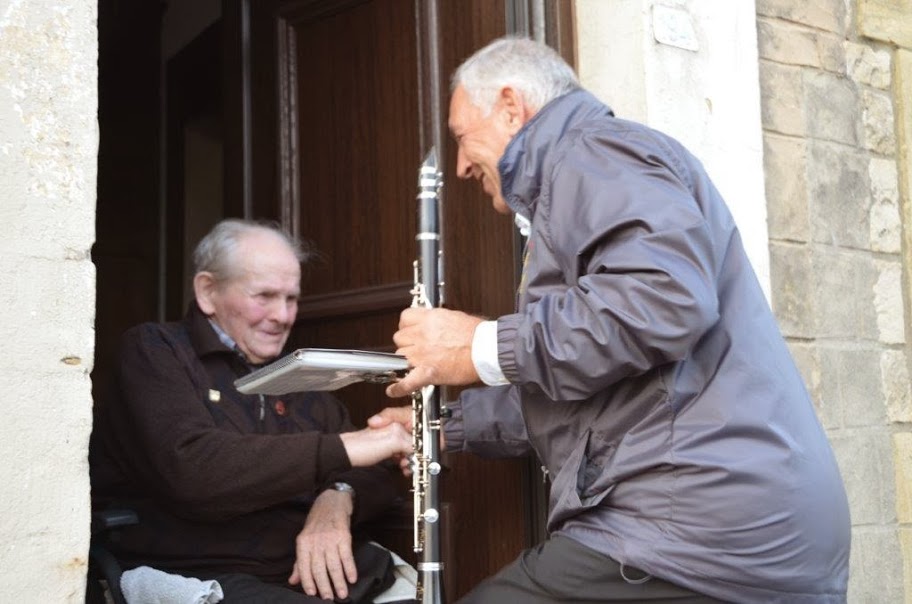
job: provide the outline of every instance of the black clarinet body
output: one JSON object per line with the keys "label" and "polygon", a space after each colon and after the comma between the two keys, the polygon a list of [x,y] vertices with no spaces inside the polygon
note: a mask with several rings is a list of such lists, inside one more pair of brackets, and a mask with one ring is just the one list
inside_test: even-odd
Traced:
{"label": "black clarinet body", "polygon": [[[442,468],[440,460],[440,389],[432,384],[417,391],[412,395],[414,453],[413,457],[414,549],[418,558],[418,579],[416,599],[423,604],[442,604],[444,600],[440,536],[439,481]],[[436,149],[431,149],[419,169],[418,182],[418,232],[416,236],[418,257],[414,265],[414,287],[412,291],[412,306],[437,307],[443,304],[442,253],[440,219],[440,200],[439,191],[442,185],[442,176],[439,170]]]}

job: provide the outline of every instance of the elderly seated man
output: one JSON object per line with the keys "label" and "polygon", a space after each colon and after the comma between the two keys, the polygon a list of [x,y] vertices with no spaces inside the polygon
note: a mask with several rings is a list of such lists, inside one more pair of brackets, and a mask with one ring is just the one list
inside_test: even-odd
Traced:
{"label": "elderly seated man", "polygon": [[194,300],[182,322],[141,324],[123,336],[115,384],[97,419],[90,455],[94,506],[124,505],[136,510],[141,522],[124,530],[113,548],[126,568],[145,566],[197,579],[217,579],[228,602],[306,602],[373,594],[363,583],[373,571],[369,560],[377,559],[380,573],[389,566],[389,552],[380,554],[356,533],[358,525],[386,511],[397,495],[390,470],[379,463],[389,458],[404,459],[412,450],[411,436],[397,423],[380,430],[354,430],[343,404],[326,392],[303,392],[283,396],[241,395],[232,385],[237,378],[281,355],[295,318],[300,287],[301,246],[282,231],[264,224],[231,219],[219,222],[195,249]]}

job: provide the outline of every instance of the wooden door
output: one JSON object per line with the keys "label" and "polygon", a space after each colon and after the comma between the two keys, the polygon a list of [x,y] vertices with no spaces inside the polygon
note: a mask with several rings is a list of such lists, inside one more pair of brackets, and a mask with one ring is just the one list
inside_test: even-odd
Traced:
{"label": "wooden door", "polygon": [[[227,56],[227,138],[225,148],[227,205],[250,217],[276,219],[316,245],[321,257],[304,272],[298,320],[292,338],[297,346],[390,350],[400,311],[411,303],[412,265],[415,255],[417,168],[431,145],[438,145],[444,166],[443,242],[447,306],[491,317],[511,311],[518,263],[516,236],[510,219],[496,214],[477,184],[461,182],[454,176],[454,148],[445,135],[448,77],[457,64],[486,42],[522,25],[523,7],[537,2],[493,0],[229,0],[226,5]],[[540,536],[542,490],[528,460],[483,461],[467,455],[445,454],[442,493],[445,581],[448,598],[455,599],[504,565]],[[358,426],[382,407],[408,402],[388,400],[378,385],[356,385],[339,392]],[[388,521],[384,534],[388,544],[412,563],[409,481],[401,480],[404,508]],[[555,3],[548,14],[561,12]]]}

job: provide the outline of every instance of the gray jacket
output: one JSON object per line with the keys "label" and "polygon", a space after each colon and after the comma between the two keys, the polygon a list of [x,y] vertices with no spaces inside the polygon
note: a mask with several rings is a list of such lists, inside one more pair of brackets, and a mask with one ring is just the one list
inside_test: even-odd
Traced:
{"label": "gray jacket", "polygon": [[552,478],[548,526],[627,564],[712,597],[739,602],[844,602],[848,575],[850,521],[845,491],[830,445],[748,260],[729,210],[698,161],[676,141],[645,126],[618,119],[588,92],[578,90],[555,100],[540,111],[511,141],[499,166],[505,198],[513,211],[532,219],[516,313],[498,318],[498,357],[510,385],[463,391],[445,428],[449,447],[490,455],[513,455],[534,450]]}

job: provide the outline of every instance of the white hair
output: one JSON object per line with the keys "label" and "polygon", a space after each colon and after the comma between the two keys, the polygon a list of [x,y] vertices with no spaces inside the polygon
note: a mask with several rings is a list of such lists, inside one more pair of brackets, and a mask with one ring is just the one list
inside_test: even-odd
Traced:
{"label": "white hair", "polygon": [[580,87],[577,77],[572,68],[549,46],[527,38],[505,37],[494,41],[476,52],[459,66],[452,77],[451,89],[462,86],[472,103],[480,109],[483,115],[488,115],[496,102],[499,93],[505,87],[510,87],[521,93],[523,99],[533,111],[537,111],[550,101]]}
{"label": "white hair", "polygon": [[240,244],[244,237],[253,233],[269,233],[284,242],[300,263],[306,263],[313,255],[309,245],[299,240],[280,228],[275,222],[258,221],[229,218],[219,222],[212,229],[198,244],[193,254],[194,273],[209,272],[217,282],[224,282],[237,277],[240,266],[240,259],[237,255]]}

